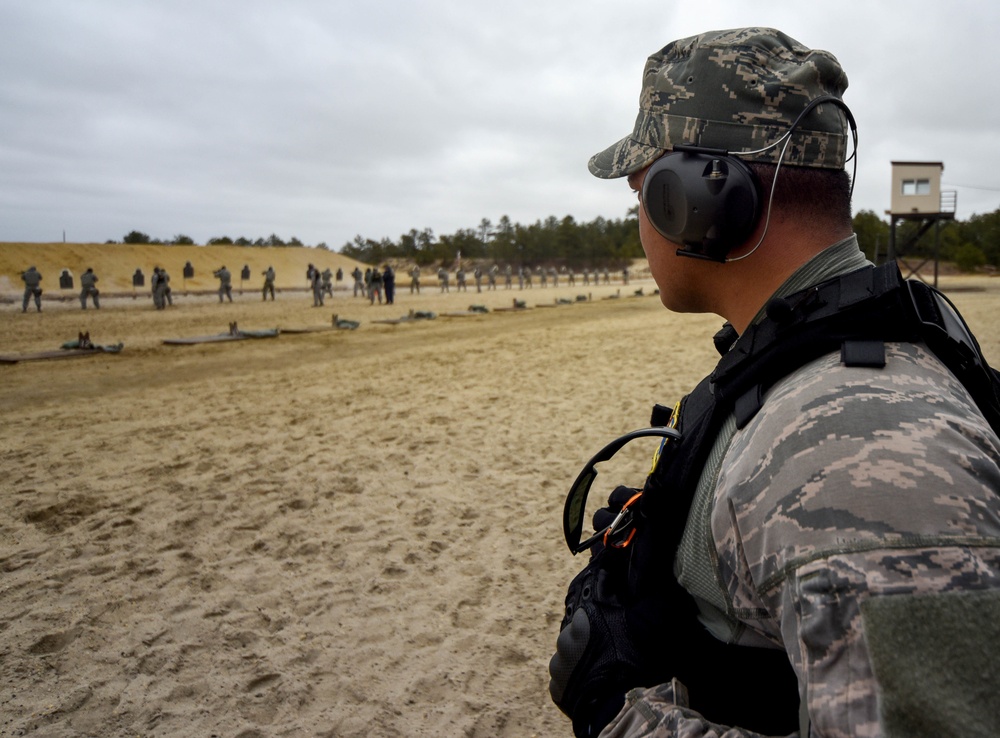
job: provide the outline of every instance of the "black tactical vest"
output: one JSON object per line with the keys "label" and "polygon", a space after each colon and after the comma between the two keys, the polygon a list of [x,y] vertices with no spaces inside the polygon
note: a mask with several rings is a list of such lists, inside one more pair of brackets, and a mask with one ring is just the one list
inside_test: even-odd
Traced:
{"label": "black tactical vest", "polygon": [[[659,405],[653,409],[652,426],[675,425],[682,439],[664,444],[658,463],[646,481],[640,509],[648,527],[646,544],[632,558],[632,583],[642,594],[662,600],[656,629],[666,630],[662,653],[665,680],[675,676],[689,688],[694,709],[713,722],[744,727],[767,734],[785,734],[799,728],[797,681],[784,651],[728,645],[711,636],[697,620],[698,606],[672,575],[675,554],[682,537],[694,494],[714,441],[725,420],[732,414],[742,429],[762,407],[764,393],[779,380],[811,361],[838,350],[845,366],[884,367],[886,342],[924,342],[966,387],[995,432],[1000,433],[1000,398],[997,375],[987,364],[978,345],[957,311],[941,293],[918,281],[904,281],[894,262],[880,267],[866,267],[769,303],[765,318],[737,337],[734,330],[715,337],[723,355],[714,371],[686,396],[675,411]],[[732,684],[719,687],[726,674],[732,677]]]}

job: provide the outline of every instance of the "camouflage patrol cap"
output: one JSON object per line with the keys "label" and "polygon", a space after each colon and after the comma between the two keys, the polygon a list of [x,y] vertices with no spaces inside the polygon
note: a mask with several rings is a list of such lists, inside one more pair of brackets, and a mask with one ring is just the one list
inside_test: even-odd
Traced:
{"label": "camouflage patrol cap", "polygon": [[[600,178],[618,178],[639,171],[676,145],[685,144],[727,150],[734,153],[756,151],[780,139],[811,100],[828,95],[841,98],[849,80],[836,58],[827,51],[809,49],[776,29],[746,28],[709,32],[672,42],[648,58],[643,75],[640,109],[632,134],[589,159],[590,172]],[[843,111],[834,105],[819,105],[794,131],[782,164],[833,169],[843,168],[847,151],[847,127]],[[777,163],[782,147],[778,146],[743,158],[752,161]]]}

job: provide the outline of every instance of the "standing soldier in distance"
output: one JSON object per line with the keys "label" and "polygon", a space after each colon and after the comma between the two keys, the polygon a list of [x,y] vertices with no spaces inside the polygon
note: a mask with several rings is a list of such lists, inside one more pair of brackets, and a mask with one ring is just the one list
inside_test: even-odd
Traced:
{"label": "standing soldier in distance", "polygon": [[160,310],[165,309],[168,303],[172,305],[171,291],[169,285],[169,276],[165,269],[155,265],[152,273],[150,282],[153,302],[156,309]]}
{"label": "standing soldier in distance", "polygon": [[40,286],[42,280],[42,276],[37,270],[33,265],[20,275],[25,284],[22,307],[22,312],[26,312],[30,301],[33,299],[35,303],[37,312],[41,312],[41,300],[42,290]]}
{"label": "standing soldier in distance", "polygon": [[322,273],[322,287],[324,294],[332,298],[333,297],[332,286],[333,272],[328,266]]}
{"label": "standing soldier in distance", "polygon": [[160,273],[161,303],[164,307],[168,306],[172,306],[172,289],[170,286],[170,276],[165,268],[161,268]]}
{"label": "standing soldier in distance", "polygon": [[313,307],[320,307],[324,305],[324,294],[322,274],[318,269],[310,265],[311,269],[311,288],[314,300]]}
{"label": "standing soldier in distance", "polygon": [[92,268],[88,267],[86,271],[81,276],[81,289],[80,298],[82,309],[86,310],[88,295],[92,298],[95,309],[100,309],[99,296],[99,291],[96,286],[98,279]]}
{"label": "standing soldier in distance", "polygon": [[213,274],[220,281],[218,292],[220,303],[224,302],[224,297],[228,299],[231,304],[233,302],[231,293],[232,289],[231,282],[231,274],[224,264],[220,269],[216,270]]}
{"label": "standing soldier in distance", "polygon": [[275,297],[274,283],[276,274],[273,266],[269,266],[262,274],[264,275],[264,282],[262,294],[262,300],[266,302],[268,294],[270,294],[272,302],[274,301]]}
{"label": "standing soldier in distance", "polygon": [[358,266],[356,266],[350,275],[354,278],[353,296],[357,297],[360,290],[360,292],[362,297],[366,297],[366,291],[364,279],[364,275]]}
{"label": "standing soldier in distance", "polygon": [[369,294],[370,304],[374,304],[376,297],[380,305],[383,303],[383,291],[384,283],[383,276],[375,266],[371,271],[369,287]]}
{"label": "standing soldier in distance", "polygon": [[410,290],[412,295],[415,291],[418,295],[420,292],[420,266],[414,265],[409,272],[411,279]]}
{"label": "standing soldier in distance", "polygon": [[[311,292],[315,293],[316,283],[319,273],[317,268],[311,262],[307,264],[306,277],[307,283]],[[316,306],[315,299],[314,300],[314,306]]]}
{"label": "standing soldier in distance", "polygon": [[150,282],[151,294],[155,309],[159,310],[163,308],[163,296],[159,289],[158,289],[160,281],[160,267],[155,265],[151,275]]}
{"label": "standing soldier in distance", "polygon": [[386,300],[386,304],[394,304],[395,286],[395,272],[389,263],[384,265],[382,277],[383,281],[383,286]]}

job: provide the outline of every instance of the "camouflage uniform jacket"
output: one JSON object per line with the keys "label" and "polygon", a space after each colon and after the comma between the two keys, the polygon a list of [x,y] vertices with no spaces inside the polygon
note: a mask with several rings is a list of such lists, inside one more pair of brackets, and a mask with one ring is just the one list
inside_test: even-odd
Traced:
{"label": "camouflage uniform jacket", "polygon": [[[677,578],[697,599],[704,624],[719,638],[735,643],[785,649],[799,680],[812,736],[945,735],[987,735],[1000,719],[1000,667],[995,666],[1000,605],[1000,443],[963,386],[922,344],[887,344],[884,370],[842,366],[839,355],[827,355],[800,368],[770,388],[759,413],[740,431],[731,417],[718,436],[695,495],[676,565]],[[715,725],[688,707],[685,686],[676,681],[630,692],[622,711],[601,736],[756,736],[736,727]],[[856,268],[861,255],[853,238],[829,248],[789,280],[778,296]],[[981,690],[959,705],[929,682],[943,672],[961,671],[955,656],[979,650],[988,656],[958,692]],[[916,673],[936,649],[945,653],[944,668]],[[720,689],[738,689],[742,675],[720,673]],[[930,617],[914,618],[916,612],[934,612]]]}
{"label": "camouflage uniform jacket", "polygon": [[39,288],[42,277],[40,273],[33,268],[22,273],[21,277],[25,284],[27,290],[35,290]]}

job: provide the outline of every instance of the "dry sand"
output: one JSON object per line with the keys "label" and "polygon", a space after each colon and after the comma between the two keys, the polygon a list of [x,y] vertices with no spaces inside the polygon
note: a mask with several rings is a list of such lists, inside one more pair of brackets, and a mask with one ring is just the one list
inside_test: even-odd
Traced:
{"label": "dry sand", "polygon": [[[100,312],[58,302],[26,315],[8,304],[0,311],[0,354],[54,348],[86,329],[97,343],[125,343],[122,354],[0,366],[0,404],[5,420],[0,448],[0,736],[555,736],[572,732],[547,695],[547,672],[567,582],[584,561],[569,554],[562,540],[561,510],[568,485],[587,458],[614,435],[646,424],[652,402],[672,402],[714,364],[710,338],[720,321],[712,316],[672,316],[651,296],[605,300],[619,285],[592,289],[592,302],[390,326],[370,322],[415,310],[460,311],[474,303],[505,307],[515,295],[534,305],[585,293],[585,287],[442,295],[433,287],[412,298],[404,286],[395,306],[373,306],[340,292],[321,309],[300,293],[262,304],[255,292],[226,305],[179,296],[173,309],[157,313],[147,299],[109,300]],[[231,320],[248,329],[325,325],[333,312],[362,321],[361,328],[221,344],[168,347],[160,339],[223,332]],[[1000,364],[999,292],[987,279],[974,281],[986,290],[953,293],[995,363]],[[594,493],[605,493],[618,481],[642,482],[650,448],[624,454],[604,467]]]}

